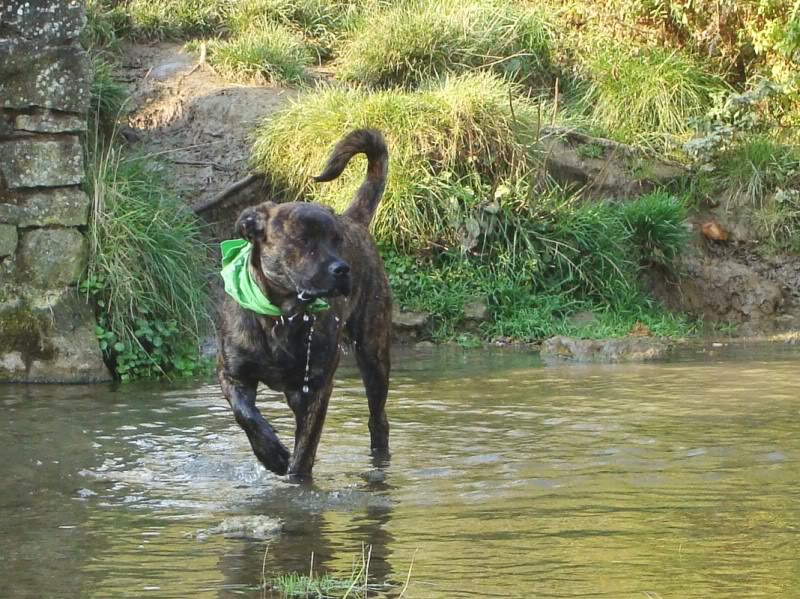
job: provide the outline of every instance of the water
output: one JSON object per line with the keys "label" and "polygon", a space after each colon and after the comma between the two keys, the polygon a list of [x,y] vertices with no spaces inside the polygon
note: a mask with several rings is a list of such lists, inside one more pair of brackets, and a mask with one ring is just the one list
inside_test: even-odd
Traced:
{"label": "water", "polygon": [[[0,430],[0,597],[257,597],[266,542],[210,537],[203,541],[186,535],[233,515],[264,514],[282,518],[287,524],[280,538],[269,543],[267,572],[308,571],[312,551],[315,570],[348,574],[364,543],[372,546],[371,579],[402,584],[415,555],[408,597],[439,599],[457,597],[646,597],[650,598],[787,597],[800,595],[800,350],[789,346],[688,349],[666,364],[602,366],[544,366],[536,356],[517,353],[446,352],[396,356],[390,407],[393,455],[382,482],[369,482],[365,475],[375,468],[368,453],[367,409],[356,371],[348,364],[341,368],[311,485],[295,485],[269,475],[258,466],[215,384],[181,387],[157,385],[44,387],[0,386],[0,404],[5,415]],[[263,390],[261,406],[289,442],[293,420],[279,396]]]}

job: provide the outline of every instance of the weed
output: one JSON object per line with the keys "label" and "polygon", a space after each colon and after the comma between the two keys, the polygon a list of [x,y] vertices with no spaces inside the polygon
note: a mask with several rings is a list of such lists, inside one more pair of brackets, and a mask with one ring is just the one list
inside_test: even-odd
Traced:
{"label": "weed", "polygon": [[112,129],[120,116],[129,97],[127,87],[115,77],[113,72],[114,68],[112,64],[107,62],[101,56],[94,56],[92,61],[93,75],[90,95],[89,126],[89,131]]}
{"label": "weed", "polygon": [[244,82],[291,83],[299,82],[303,79],[306,66],[311,63],[311,56],[303,40],[285,26],[275,24],[268,21],[263,21],[251,29],[230,39],[212,41],[208,43],[208,63],[221,75],[231,80]]}
{"label": "weed", "polygon": [[711,74],[701,65],[676,51],[670,52],[653,48],[642,48],[629,52],[622,46],[597,44],[584,60],[588,81],[581,101],[595,123],[615,138],[625,141],[643,143],[663,150],[675,136],[685,136],[689,131],[689,118],[702,116],[711,105],[712,95],[726,88],[722,79]]}
{"label": "weed", "polygon": [[142,158],[127,157],[114,148],[100,150],[96,147],[87,165],[87,185],[92,204],[89,236],[91,250],[88,271],[81,284],[81,290],[95,298],[98,309],[98,339],[107,359],[122,380],[171,372],[192,373],[201,366],[198,350],[199,343],[210,322],[207,278],[210,272],[208,248],[203,240],[200,222],[168,189],[158,164]]}
{"label": "weed", "polygon": [[369,93],[365,90],[328,87],[306,93],[290,106],[263,123],[257,132],[252,158],[255,168],[280,177],[277,183],[298,197],[307,194],[313,199],[340,209],[347,205],[363,176],[362,163],[357,161],[334,183],[310,186],[310,176],[320,172],[333,145],[347,132],[356,127],[370,126],[382,129],[388,141],[392,158],[389,186],[374,221],[374,231],[378,239],[405,248],[427,247],[438,242],[444,227],[451,194],[450,182],[468,173],[479,173],[489,179],[511,175],[530,167],[529,149],[537,126],[536,115],[524,101],[517,102],[512,112],[508,97],[515,92],[515,86],[489,73],[475,73],[451,78],[416,93],[396,90]]}
{"label": "weed", "polygon": [[591,159],[599,159],[603,157],[604,153],[604,148],[601,144],[594,142],[587,143],[584,143],[577,147],[576,152],[580,157]]}
{"label": "weed", "polygon": [[336,64],[341,78],[378,87],[401,86],[413,87],[430,78],[481,68],[489,68],[520,81],[532,83],[546,81],[550,65],[550,29],[539,13],[530,8],[488,0],[445,0],[438,2],[423,0],[406,0],[364,21],[343,45]]}
{"label": "weed", "polygon": [[673,196],[663,191],[655,191],[635,201],[621,203],[618,208],[621,217],[631,236],[631,241],[636,249],[640,263],[647,264],[658,264],[674,270],[677,268],[677,260],[686,248],[689,238],[689,231],[684,223],[687,215],[684,206]]}
{"label": "weed", "polygon": [[237,36],[252,29],[254,24],[269,21],[285,26],[302,35],[310,49],[316,53],[318,60],[329,58],[338,39],[343,33],[352,29],[364,10],[369,6],[374,9],[378,4],[377,0],[240,0],[232,6],[225,23],[226,30]]}

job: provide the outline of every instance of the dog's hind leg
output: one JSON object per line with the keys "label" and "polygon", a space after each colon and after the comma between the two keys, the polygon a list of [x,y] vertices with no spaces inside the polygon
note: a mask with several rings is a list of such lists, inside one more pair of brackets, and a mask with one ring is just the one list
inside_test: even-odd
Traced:
{"label": "dog's hind leg", "polygon": [[296,421],[295,444],[289,469],[289,474],[298,477],[307,477],[311,475],[324,423],[333,386],[333,376],[322,389],[315,389],[308,394],[297,391],[289,391],[285,393],[287,402],[294,413]]}
{"label": "dog's hind leg", "polygon": [[233,411],[237,422],[247,435],[254,453],[260,462],[269,470],[280,475],[286,474],[289,461],[289,452],[278,438],[274,430],[257,408],[255,400],[257,387],[257,383],[247,384],[235,381],[224,374],[220,372],[219,380],[224,394]]}
{"label": "dog's hind leg", "polygon": [[357,362],[365,388],[369,407],[369,426],[371,441],[371,449],[375,455],[388,453],[389,441],[389,423],[385,408],[389,385],[390,363],[390,340],[391,324],[385,326],[375,327],[370,331],[363,327],[353,327],[351,331]]}

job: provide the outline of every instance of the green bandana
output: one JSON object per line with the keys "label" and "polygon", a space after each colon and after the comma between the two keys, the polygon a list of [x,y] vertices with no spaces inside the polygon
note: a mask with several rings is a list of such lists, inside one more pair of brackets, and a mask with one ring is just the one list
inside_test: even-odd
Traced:
{"label": "green bandana", "polygon": [[[222,259],[222,266],[221,275],[224,281],[224,290],[244,308],[263,315],[274,316],[282,316],[281,310],[269,301],[253,279],[248,268],[252,244],[243,239],[226,240],[221,243]],[[318,312],[329,309],[329,304],[322,299],[318,298],[309,304],[309,311]]]}

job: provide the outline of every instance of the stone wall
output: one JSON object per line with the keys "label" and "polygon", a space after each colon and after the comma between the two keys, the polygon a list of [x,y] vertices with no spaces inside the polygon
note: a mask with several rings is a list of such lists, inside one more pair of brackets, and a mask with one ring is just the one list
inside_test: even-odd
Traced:
{"label": "stone wall", "polygon": [[77,38],[86,22],[84,0],[4,0],[0,5],[0,381],[33,382],[89,382],[109,379],[94,335],[94,312],[77,293],[76,284],[87,262],[86,229],[90,200],[80,187],[84,177],[81,135],[85,132],[91,82],[91,65]]}

